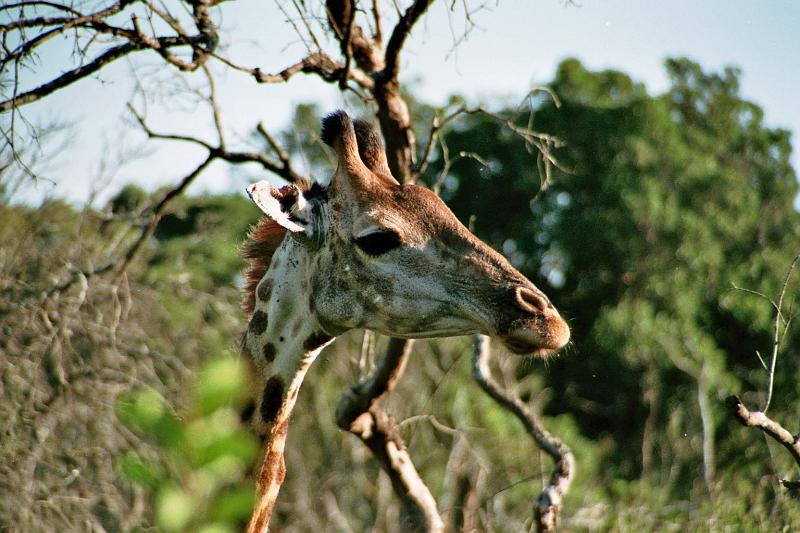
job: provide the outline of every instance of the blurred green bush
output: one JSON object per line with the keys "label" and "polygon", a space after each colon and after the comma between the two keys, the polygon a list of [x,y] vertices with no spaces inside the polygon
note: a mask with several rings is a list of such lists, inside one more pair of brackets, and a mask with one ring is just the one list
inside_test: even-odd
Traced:
{"label": "blurred green bush", "polygon": [[190,397],[180,416],[157,391],[148,389],[123,394],[116,402],[117,415],[124,424],[155,444],[155,459],[149,459],[131,451],[119,459],[118,467],[127,479],[146,488],[149,493],[155,510],[156,524],[164,531],[232,532],[241,530],[251,514],[254,494],[252,484],[246,481],[245,474],[253,469],[259,450],[259,442],[241,422],[238,412],[247,398],[247,379],[241,363],[233,357],[211,359],[204,363]]}

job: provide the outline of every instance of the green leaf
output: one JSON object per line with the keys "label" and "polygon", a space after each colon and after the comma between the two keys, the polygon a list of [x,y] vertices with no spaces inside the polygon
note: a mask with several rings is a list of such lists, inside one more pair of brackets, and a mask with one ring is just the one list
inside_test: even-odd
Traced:
{"label": "green leaf", "polygon": [[227,357],[214,360],[207,363],[201,372],[196,390],[197,400],[202,413],[208,414],[226,405],[237,404],[244,400],[248,393],[245,373],[242,364],[234,358]]}
{"label": "green leaf", "polygon": [[181,489],[174,486],[166,486],[159,492],[157,502],[156,514],[158,526],[167,531],[178,531],[186,527],[191,520],[196,510],[196,506],[190,497]]}
{"label": "green leaf", "polygon": [[151,489],[156,489],[163,483],[163,474],[157,466],[152,462],[142,458],[131,452],[122,457],[119,461],[119,467],[126,478],[135,483],[137,483]]}
{"label": "green leaf", "polygon": [[254,506],[254,490],[250,487],[238,487],[220,494],[211,504],[209,513],[212,518],[216,520],[229,522],[234,521],[238,522],[245,521],[250,517]]}

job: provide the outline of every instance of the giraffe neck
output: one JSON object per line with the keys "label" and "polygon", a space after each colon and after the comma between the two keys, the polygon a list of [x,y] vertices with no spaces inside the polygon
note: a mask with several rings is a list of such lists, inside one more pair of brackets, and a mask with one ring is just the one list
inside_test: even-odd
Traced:
{"label": "giraffe neck", "polygon": [[262,465],[257,480],[257,494],[255,510],[247,532],[265,532],[285,474],[284,453],[288,423],[306,372],[324,346],[334,338],[323,330],[310,310],[310,274],[314,266],[314,258],[307,248],[298,244],[292,237],[287,236],[274,255],[269,269],[257,287],[254,310],[244,342],[244,351],[250,355],[254,366],[255,406],[253,424],[257,432],[267,438]]}
{"label": "giraffe neck", "polygon": [[314,265],[314,258],[307,248],[299,244],[291,237],[287,236],[274,255],[269,269],[257,287],[254,310],[245,340],[246,351],[250,354],[255,368],[256,380],[256,428],[260,433],[287,417],[293,406],[306,371],[323,347],[333,338],[325,332],[309,309],[310,274]]}

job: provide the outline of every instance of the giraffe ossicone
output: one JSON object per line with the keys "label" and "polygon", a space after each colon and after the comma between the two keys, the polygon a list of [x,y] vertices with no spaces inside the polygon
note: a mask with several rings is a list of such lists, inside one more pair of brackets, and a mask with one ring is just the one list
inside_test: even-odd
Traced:
{"label": "giraffe ossicone", "polygon": [[420,185],[399,183],[391,176],[379,132],[366,121],[353,121],[341,110],[323,119],[321,139],[336,150],[339,165],[328,187],[300,182],[275,189],[264,181],[249,186],[247,192],[266,216],[253,229],[243,251],[250,264],[246,276],[245,307],[252,317],[242,348],[251,355],[256,371],[256,430],[268,434],[264,465],[259,480],[259,496],[250,531],[256,531],[268,521],[283,475],[283,450],[288,420],[306,370],[321,349],[337,335],[354,328],[369,329],[387,335],[404,338],[438,337],[481,333],[496,337],[514,353],[541,356],[551,355],[568,343],[569,327],[547,297],[502,256],[469,232],[435,193]]}

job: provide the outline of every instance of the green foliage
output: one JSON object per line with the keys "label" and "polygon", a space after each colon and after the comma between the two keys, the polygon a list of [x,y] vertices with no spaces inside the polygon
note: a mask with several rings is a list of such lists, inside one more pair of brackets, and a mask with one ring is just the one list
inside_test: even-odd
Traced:
{"label": "green foliage", "polygon": [[153,497],[157,525],[164,531],[237,531],[248,520],[253,504],[253,488],[243,481],[244,474],[253,467],[258,451],[256,438],[240,422],[237,410],[246,399],[246,377],[241,363],[227,357],[210,360],[203,365],[184,417],[176,415],[163,397],[150,388],[126,395],[117,400],[117,415],[125,424],[156,444],[155,459],[148,459],[132,452],[119,459],[118,468],[128,480],[146,488]]}
{"label": "green foliage", "polygon": [[238,248],[249,228],[258,219],[258,213],[241,192],[236,194],[204,197],[188,199],[182,198],[176,201],[169,214],[164,215],[154,234],[159,246],[149,262],[149,268],[146,273],[148,283],[153,283],[167,278],[184,280],[196,289],[209,291],[217,286],[233,286],[242,266]]}
{"label": "green foliage", "polygon": [[141,187],[131,184],[123,187],[112,199],[109,203],[109,207],[112,212],[117,214],[128,213],[135,213],[144,205],[149,196]]}

